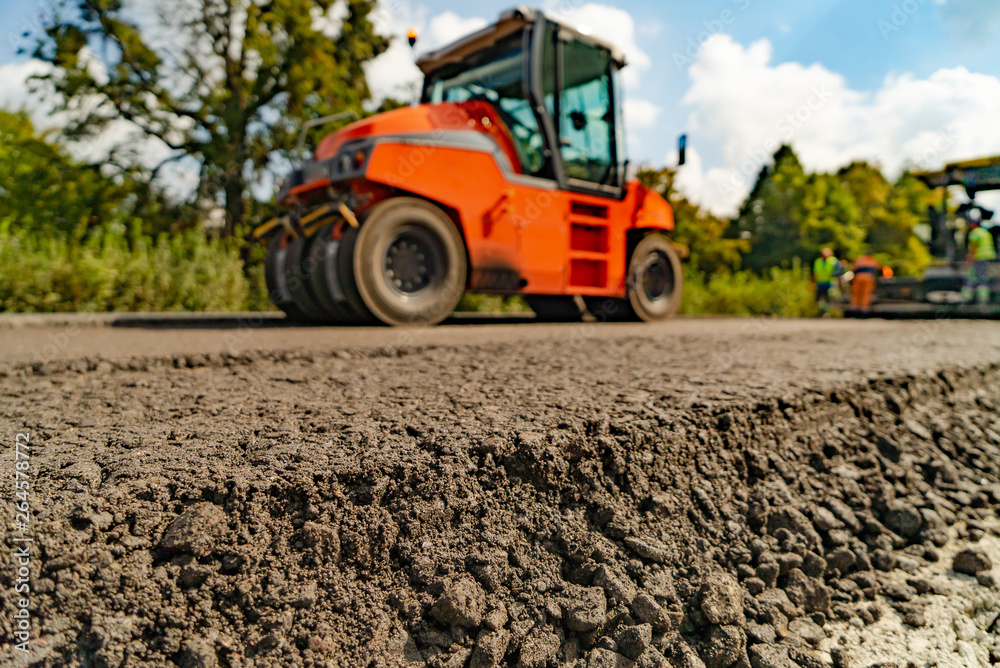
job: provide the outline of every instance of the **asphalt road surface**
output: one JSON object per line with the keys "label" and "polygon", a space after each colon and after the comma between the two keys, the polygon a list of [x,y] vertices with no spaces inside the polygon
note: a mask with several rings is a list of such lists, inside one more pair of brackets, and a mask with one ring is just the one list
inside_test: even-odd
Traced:
{"label": "asphalt road surface", "polygon": [[136,357],[165,358],[196,354],[237,355],[249,352],[298,350],[322,354],[333,351],[434,346],[532,345],[558,343],[576,347],[593,344],[595,351],[637,338],[652,342],[665,356],[657,364],[675,364],[708,359],[712,366],[792,365],[824,372],[839,370],[891,371],[952,363],[959,365],[990,361],[1000,356],[1000,327],[989,321],[790,320],[709,318],[676,320],[661,324],[536,324],[525,318],[483,317],[451,321],[449,325],[423,329],[292,327],[273,314],[198,316],[168,314],[129,316],[0,316],[0,360],[10,365],[89,358],[123,360]]}
{"label": "asphalt road surface", "polygon": [[[16,434],[31,434],[31,522],[6,536],[0,559],[0,591],[15,587],[15,536],[30,536],[30,662],[38,666],[472,666],[594,667],[839,665],[854,668],[918,659],[945,668],[992,667],[996,648],[1000,557],[980,553],[995,542],[1000,502],[1000,329],[993,323],[738,319],[681,319],[658,325],[551,325],[483,319],[430,329],[294,328],[270,317],[12,318],[0,319],[1,467],[14,476]],[[15,651],[17,597],[0,596],[0,665]],[[860,648],[839,639],[866,634],[883,639]]]}

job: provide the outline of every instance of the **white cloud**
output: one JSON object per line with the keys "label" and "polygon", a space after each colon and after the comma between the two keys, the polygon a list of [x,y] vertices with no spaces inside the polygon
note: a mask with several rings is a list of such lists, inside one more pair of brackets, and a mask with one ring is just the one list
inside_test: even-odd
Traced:
{"label": "white cloud", "polygon": [[419,93],[423,75],[416,66],[413,53],[405,39],[396,38],[387,51],[363,66],[374,100],[378,102],[390,97],[403,101],[415,101]]}
{"label": "white cloud", "polygon": [[[407,0],[383,0],[370,17],[377,33],[393,39],[389,49],[371,62],[365,64],[366,77],[377,106],[384,98],[392,97],[402,101],[417,101],[423,76],[415,64],[418,53],[436,49],[488,25],[487,20],[479,17],[462,18],[453,12],[445,12],[428,20],[426,7],[414,5]],[[420,34],[416,50],[409,48],[407,34],[410,28],[416,28]]]}
{"label": "white cloud", "polygon": [[638,46],[636,24],[631,14],[619,8],[595,3],[587,3],[576,8],[575,2],[552,0],[545,6],[552,14],[567,22],[584,28],[595,36],[616,46],[623,51],[629,64],[623,71],[623,81],[630,88],[638,87],[642,73],[652,65],[651,58]]}
{"label": "white cloud", "polygon": [[662,113],[662,108],[647,100],[628,95],[623,104],[623,110],[625,119],[626,141],[626,149],[631,153],[631,148],[639,146],[641,142],[642,131],[657,127],[657,122]]}
{"label": "white cloud", "polygon": [[655,127],[658,119],[662,112],[662,108],[647,100],[633,97],[630,97],[624,101],[624,111],[627,128],[650,128]]}
{"label": "white cloud", "polygon": [[14,63],[0,66],[0,107],[9,110],[26,110],[31,112],[33,121],[38,125],[44,124],[48,116],[47,111],[42,109],[32,97],[29,88],[28,79],[33,76],[48,74],[51,70],[51,66],[39,60],[30,60],[22,63]]}
{"label": "white cloud", "polygon": [[486,19],[477,17],[464,19],[453,12],[447,11],[436,16],[430,21],[429,36],[432,42],[430,46],[434,48],[446,45],[484,28],[489,25]]}
{"label": "white cloud", "polygon": [[[935,168],[949,161],[1000,153],[1000,126],[994,121],[1000,105],[1000,78],[972,73],[963,68],[943,69],[922,80],[911,75],[889,76],[874,93],[850,89],[843,77],[817,64],[807,66],[797,63],[773,64],[771,44],[765,39],[744,47],[723,34],[708,39],[688,73],[692,83],[682,102],[694,108],[689,121],[695,140],[706,140],[717,147],[723,159],[714,172],[693,164],[684,169],[701,174],[684,177],[700,195],[711,195],[708,188],[746,194],[760,168],[781,143],[792,143],[807,169],[831,171],[858,159],[880,163],[892,177],[908,166]],[[701,202],[719,214],[733,214],[732,197],[714,197]]]}
{"label": "white cloud", "polygon": [[[733,169],[724,167],[713,167],[706,169],[701,155],[696,147],[688,147],[687,152],[687,164],[678,169],[675,181],[677,189],[692,201],[700,204],[712,212],[728,215],[736,211],[745,199],[746,191],[742,188],[736,188],[729,184],[740,179],[740,173]],[[678,153],[675,149],[666,158],[666,164],[672,166],[678,164]]]}
{"label": "white cloud", "polygon": [[369,16],[376,33],[385,36],[405,37],[409,28],[416,28],[422,30],[426,28],[428,11],[426,7],[418,6],[414,7],[409,0],[379,0],[377,7]]}
{"label": "white cloud", "polygon": [[662,108],[647,100],[628,95],[623,105],[626,134],[626,149],[631,155],[633,147],[639,146],[643,130],[648,130],[657,126],[657,122],[662,113]]}
{"label": "white cloud", "polygon": [[343,22],[349,15],[349,8],[345,0],[337,0],[325,13],[318,7],[314,7],[311,13],[313,19],[312,24],[312,29],[321,32],[328,38],[334,40],[340,36],[342,29]]}
{"label": "white cloud", "polygon": [[[171,155],[170,149],[160,140],[143,135],[136,126],[126,120],[118,120],[111,123],[97,136],[85,139],[63,142],[64,147],[75,160],[88,163],[98,163],[106,161],[114,149],[124,147],[139,164],[152,168]],[[25,62],[0,66],[0,108],[27,111],[36,128],[41,131],[59,131],[68,124],[70,112],[53,112],[53,104],[45,99],[44,94],[31,92],[30,77],[52,72],[52,66],[39,60],[30,60]],[[177,165],[170,171],[174,178],[164,179],[164,183],[172,194],[183,196],[190,178],[181,175]],[[107,77],[106,72],[98,59],[85,52],[81,55],[87,60],[91,75],[99,79]],[[79,113],[83,114],[94,108],[95,100],[85,100],[79,103]],[[197,167],[187,164],[187,170],[197,172]]]}

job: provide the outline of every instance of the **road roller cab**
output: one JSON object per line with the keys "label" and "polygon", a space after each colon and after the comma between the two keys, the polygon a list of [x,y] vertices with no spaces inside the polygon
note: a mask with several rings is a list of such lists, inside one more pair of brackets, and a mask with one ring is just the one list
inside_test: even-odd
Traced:
{"label": "road roller cab", "polygon": [[255,231],[258,238],[271,238],[266,271],[273,301],[295,319],[322,322],[380,322],[393,325],[435,324],[449,315],[464,292],[523,294],[542,320],[580,320],[586,307],[599,320],[627,319],[660,320],[676,313],[682,290],[681,263],[666,234],[674,228],[672,209],[659,195],[634,181],[628,182],[619,73],[626,61],[617,49],[534,10],[518,9],[503,14],[497,23],[417,61],[425,76],[421,104],[356,121],[322,140],[312,157],[289,177],[278,197],[289,213]]}

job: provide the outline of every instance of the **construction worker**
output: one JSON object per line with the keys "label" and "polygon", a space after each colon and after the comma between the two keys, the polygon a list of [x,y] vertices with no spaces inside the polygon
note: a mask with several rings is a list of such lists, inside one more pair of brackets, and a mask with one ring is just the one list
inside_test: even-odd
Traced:
{"label": "construction worker", "polygon": [[970,266],[969,285],[969,297],[974,293],[979,304],[986,304],[990,301],[989,274],[990,265],[997,259],[996,248],[992,234],[982,227],[980,219],[969,220],[968,245],[968,252],[967,259]]}
{"label": "construction worker", "polygon": [[835,257],[832,249],[824,248],[821,252],[821,257],[815,260],[812,273],[817,304],[822,314],[827,315],[830,309],[830,293],[834,285],[835,279],[843,273],[840,261]]}
{"label": "construction worker", "polygon": [[852,281],[852,308],[863,313],[867,313],[871,310],[872,299],[876,285],[876,277],[880,268],[878,263],[869,252],[865,251],[861,256],[856,259],[853,265],[854,277]]}

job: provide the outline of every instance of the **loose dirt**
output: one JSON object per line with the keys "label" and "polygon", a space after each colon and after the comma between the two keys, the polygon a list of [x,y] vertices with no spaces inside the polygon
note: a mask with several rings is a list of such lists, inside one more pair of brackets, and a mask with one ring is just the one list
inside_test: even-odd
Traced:
{"label": "loose dirt", "polygon": [[[141,331],[78,330],[52,354],[38,352],[60,330],[8,331],[9,354],[0,368],[4,470],[12,471],[14,434],[30,430],[33,442],[32,654],[26,664],[42,666],[681,666],[697,668],[896,665],[987,666],[998,661],[996,511],[1000,504],[1000,330],[990,323],[856,323],[683,320],[666,326],[462,327],[410,332],[349,330],[364,343],[337,343],[340,330],[256,332],[234,342],[223,333],[157,332],[158,354]],[[2,657],[12,656],[13,536],[8,532],[0,563]],[[947,618],[956,636],[916,643]],[[979,569],[978,580],[951,569]]]}

